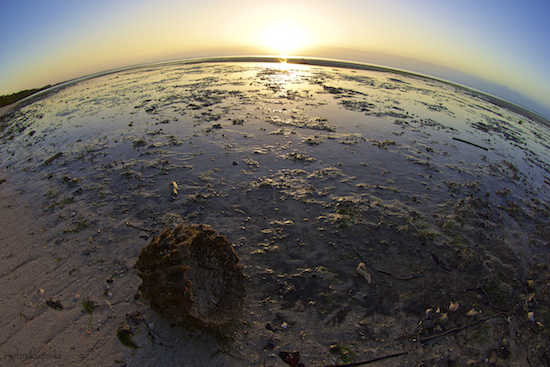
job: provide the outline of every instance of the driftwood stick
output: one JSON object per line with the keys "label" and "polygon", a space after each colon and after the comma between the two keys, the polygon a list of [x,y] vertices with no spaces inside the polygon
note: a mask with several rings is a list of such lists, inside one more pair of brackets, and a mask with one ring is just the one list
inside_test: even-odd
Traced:
{"label": "driftwood stick", "polygon": [[414,275],[407,277],[403,277],[397,276],[389,272],[375,268],[364,261],[361,255],[358,250],[354,247],[353,248],[355,252],[358,256],[361,261],[367,266],[375,271],[389,276],[395,279],[405,281],[414,279],[422,277],[424,275]]}
{"label": "driftwood stick", "polygon": [[453,137],[453,140],[459,141],[473,146],[477,147],[486,151],[490,150],[489,149],[482,146],[476,144],[459,138]]}
{"label": "driftwood stick", "polygon": [[125,224],[129,227],[132,228],[154,234],[156,233],[156,231],[150,230],[143,228],[132,225],[128,220]]}
{"label": "driftwood stick", "polygon": [[470,327],[473,326],[480,324],[482,322],[487,321],[494,318],[507,313],[501,312],[489,317],[480,319],[477,321],[470,324],[465,325],[451,329],[448,330],[442,333],[426,337],[420,338],[418,339],[421,343],[440,337],[450,334],[454,332],[460,331]]}
{"label": "driftwood stick", "polygon": [[407,352],[399,352],[401,353],[397,353],[383,356],[375,358],[370,360],[359,362],[349,364],[341,365],[325,365],[321,367],[354,367],[364,365],[383,360],[396,357],[407,354]]}

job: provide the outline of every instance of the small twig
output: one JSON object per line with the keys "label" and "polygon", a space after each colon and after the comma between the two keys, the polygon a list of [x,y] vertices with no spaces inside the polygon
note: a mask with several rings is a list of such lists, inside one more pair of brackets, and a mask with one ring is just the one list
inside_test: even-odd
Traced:
{"label": "small twig", "polygon": [[371,267],[374,270],[383,274],[393,277],[394,279],[401,280],[405,281],[414,279],[422,277],[424,275],[415,275],[408,277],[403,277],[397,276],[391,273],[381,270],[375,268],[369,265],[367,266]]}
{"label": "small twig", "polygon": [[46,165],[50,165],[54,160],[62,156],[64,154],[61,152],[59,152],[57,153],[46,160],[45,160],[44,164]]}
{"label": "small twig", "polygon": [[391,358],[397,357],[402,355],[409,354],[406,352],[402,352],[400,353],[399,353],[378,357],[370,360],[359,362],[349,364],[341,365],[325,365],[321,367],[352,367],[359,366]]}
{"label": "small twig", "polygon": [[367,266],[372,269],[378,272],[392,277],[398,280],[402,280],[405,281],[410,280],[424,276],[422,275],[415,275],[408,277],[403,277],[397,276],[389,272],[375,268],[364,261],[364,260],[359,252],[354,247],[354,250],[359,257],[362,262]]}
{"label": "small twig", "polygon": [[420,338],[420,342],[422,343],[426,341],[430,340],[447,335],[451,333],[459,331],[468,328],[472,326],[477,325],[484,320],[477,320],[479,321],[470,324],[448,330],[442,333],[430,336],[424,338]]}
{"label": "small twig", "polygon": [[213,354],[212,354],[210,358],[212,358],[216,356],[217,354],[222,353],[227,355],[233,358],[241,360],[246,361],[246,359],[238,356],[236,356],[232,354],[227,351],[226,351],[219,349]]}
{"label": "small twig", "polygon": [[422,337],[418,339],[421,343],[440,337],[450,334],[454,332],[460,331],[470,327],[473,326],[480,324],[482,322],[487,321],[491,319],[499,316],[506,313],[500,312],[492,316],[486,318],[480,319],[477,321],[463,326],[450,329],[442,333],[422,338]]}
{"label": "small twig", "polygon": [[482,146],[476,144],[459,138],[453,137],[453,140],[459,141],[465,143],[482,149],[487,151],[490,150]]}
{"label": "small twig", "polygon": [[113,313],[116,315],[116,313],[113,307],[112,306],[112,305],[109,301],[105,300],[105,302]]}
{"label": "small twig", "polygon": [[156,341],[154,337],[157,337],[164,341],[165,340],[160,334],[156,332],[150,327],[148,322],[145,318],[140,311],[138,311],[130,314],[126,314],[126,320],[130,320],[134,325],[137,325],[143,323],[147,331],[147,337],[151,343],[154,348],[155,345],[162,346],[168,348],[174,348],[174,346],[164,344],[164,343]]}
{"label": "small twig", "polygon": [[132,228],[154,234],[156,233],[156,231],[150,230],[143,228],[132,225],[128,220],[125,224],[129,227]]}

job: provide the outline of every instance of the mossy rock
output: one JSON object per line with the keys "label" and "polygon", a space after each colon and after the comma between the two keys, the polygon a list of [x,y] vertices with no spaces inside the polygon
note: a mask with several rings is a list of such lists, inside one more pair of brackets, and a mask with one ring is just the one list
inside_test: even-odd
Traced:
{"label": "mossy rock", "polygon": [[219,235],[210,227],[203,224],[187,226],[183,223],[172,229],[165,229],[160,236],[153,238],[150,244],[141,250],[134,268],[138,270],[143,282],[139,288],[145,300],[149,302],[151,308],[176,325],[188,328],[204,330],[213,330],[235,319],[241,310],[246,292],[245,285],[246,278],[239,263],[239,259],[231,243],[223,236]]}

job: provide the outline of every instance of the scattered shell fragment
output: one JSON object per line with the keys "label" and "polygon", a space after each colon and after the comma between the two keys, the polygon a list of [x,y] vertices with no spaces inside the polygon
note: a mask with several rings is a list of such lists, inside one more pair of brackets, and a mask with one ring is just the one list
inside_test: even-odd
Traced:
{"label": "scattered shell fragment", "polygon": [[362,262],[360,263],[359,263],[356,269],[356,271],[357,273],[365,278],[369,284],[371,283],[372,279],[371,275],[367,272],[366,265]]}
{"label": "scattered shell fragment", "polygon": [[535,322],[535,319],[534,312],[529,312],[528,315],[528,320],[532,322]]}
{"label": "scattered shell fragment", "polygon": [[449,311],[451,312],[455,312],[457,311],[459,307],[459,303],[457,302],[451,302],[449,307]]}
{"label": "scattered shell fragment", "polygon": [[434,313],[434,309],[433,308],[429,308],[425,311],[425,315],[426,319],[430,319],[432,318]]}
{"label": "scattered shell fragment", "polygon": [[172,200],[175,200],[178,194],[178,186],[176,182],[175,181],[171,181],[169,185],[170,185]]}
{"label": "scattered shell fragment", "polygon": [[439,321],[440,325],[446,325],[448,322],[448,314],[446,313],[444,313],[440,316]]}
{"label": "scattered shell fragment", "polygon": [[466,313],[466,316],[474,318],[472,317],[474,317],[480,314],[483,311],[478,311],[472,308],[471,310]]}

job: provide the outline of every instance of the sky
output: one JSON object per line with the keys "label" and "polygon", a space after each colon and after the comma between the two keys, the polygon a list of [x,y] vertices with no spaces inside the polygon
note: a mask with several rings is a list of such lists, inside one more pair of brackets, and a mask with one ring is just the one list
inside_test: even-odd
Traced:
{"label": "sky", "polygon": [[502,97],[550,118],[550,0],[458,0],[452,1],[430,0],[295,0],[291,1],[215,0],[0,0],[0,95],[57,83],[99,72],[138,64],[196,57],[240,55],[290,55],[339,59],[401,68],[460,83]]}

